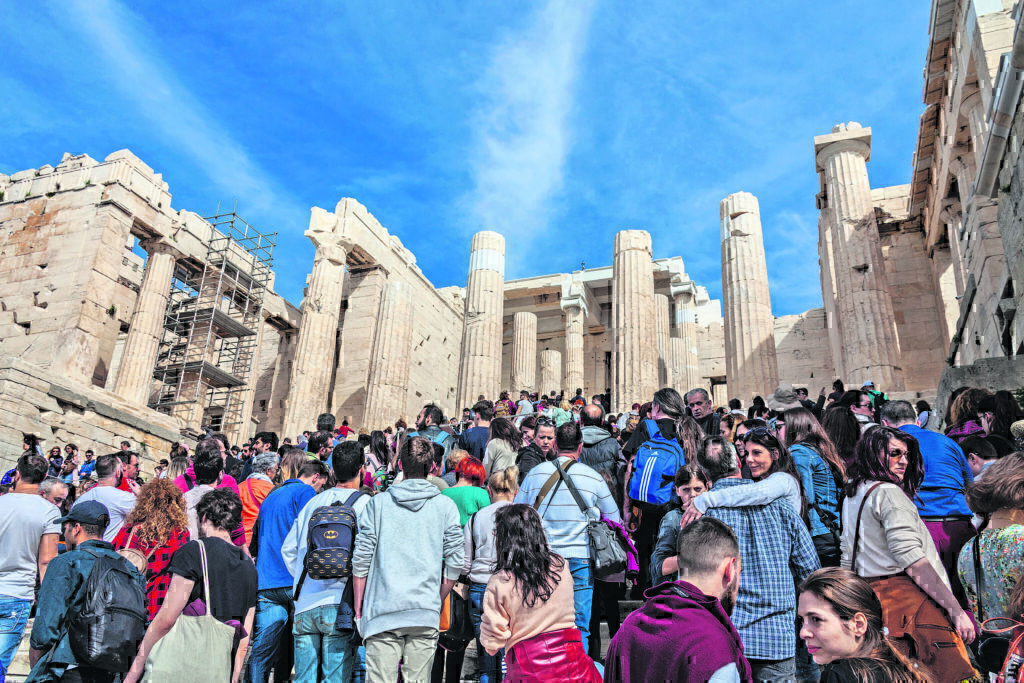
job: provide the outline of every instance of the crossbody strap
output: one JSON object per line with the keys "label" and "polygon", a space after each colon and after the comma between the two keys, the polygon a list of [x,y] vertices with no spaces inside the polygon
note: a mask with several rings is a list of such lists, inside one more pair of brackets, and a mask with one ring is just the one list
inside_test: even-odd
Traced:
{"label": "crossbody strap", "polygon": [[540,490],[533,505],[534,509],[539,511],[540,505],[556,483],[556,482],[561,483],[558,472],[559,469],[556,463],[555,470],[546,481]]}
{"label": "crossbody strap", "polygon": [[982,535],[980,532],[974,539],[972,554],[975,574],[975,581],[977,589],[976,594],[977,609],[979,622],[984,622],[984,611],[982,603],[985,588],[983,574],[981,564],[981,553],[980,546]]}
{"label": "crossbody strap", "polygon": [[859,543],[861,524],[861,520],[864,508],[870,495],[884,482],[876,482],[866,492],[859,507],[855,529],[854,542],[851,557],[851,570],[856,574],[856,562],[859,549]]}
{"label": "crossbody strap", "polygon": [[564,469],[556,466],[556,472],[566,484],[567,487],[584,516],[589,517],[588,509],[578,491],[576,487],[566,473],[571,466],[576,462],[571,460]]}

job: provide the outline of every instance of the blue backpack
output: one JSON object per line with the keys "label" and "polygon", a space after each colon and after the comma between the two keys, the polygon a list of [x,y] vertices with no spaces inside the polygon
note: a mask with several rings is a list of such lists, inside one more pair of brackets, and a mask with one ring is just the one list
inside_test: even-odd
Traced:
{"label": "blue backpack", "polygon": [[636,453],[629,491],[629,497],[635,501],[657,505],[668,504],[672,498],[674,474],[686,461],[682,446],[674,439],[669,439],[663,436],[654,420],[644,420],[649,436],[648,440],[642,444]]}

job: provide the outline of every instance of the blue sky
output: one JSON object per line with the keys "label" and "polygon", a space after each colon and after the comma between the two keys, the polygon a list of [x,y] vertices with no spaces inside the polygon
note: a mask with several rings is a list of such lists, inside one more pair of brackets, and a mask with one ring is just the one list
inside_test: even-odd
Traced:
{"label": "blue sky", "polygon": [[721,295],[718,202],[733,191],[752,191],[760,200],[775,315],[793,314],[822,304],[817,262],[813,136],[851,119],[873,128],[872,187],[908,183],[921,103],[929,2],[723,2],[551,0],[547,2],[168,2],[95,0],[5,3],[0,39],[5,47],[0,82],[0,172],[58,163],[64,151],[101,158],[117,149],[130,148],[169,182],[174,206],[207,215],[237,202],[239,214],[262,230],[279,232],[277,290],[298,305],[314,249],[303,236],[313,204],[330,210],[342,196],[355,197],[411,249],[435,286],[465,285],[470,235],[485,228],[505,234],[508,279],[611,263],[614,232],[635,227],[652,232],[655,257],[682,256],[691,276],[717,297]]}

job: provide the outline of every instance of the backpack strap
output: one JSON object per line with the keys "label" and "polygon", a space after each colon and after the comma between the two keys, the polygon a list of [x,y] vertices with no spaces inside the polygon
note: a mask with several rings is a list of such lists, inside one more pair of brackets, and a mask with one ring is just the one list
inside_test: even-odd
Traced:
{"label": "backpack strap", "polygon": [[981,561],[980,541],[982,537],[980,532],[974,539],[974,543],[972,551],[974,569],[975,573],[977,611],[978,621],[983,623],[984,619],[984,611],[982,603],[985,587],[982,570]]}
{"label": "backpack strap", "polygon": [[[305,562],[303,562],[303,567],[301,571],[300,576],[295,588],[293,596],[293,601],[297,601],[305,580],[308,575],[308,572],[305,566]],[[330,506],[341,506],[345,505],[352,507],[357,500],[365,495],[363,492],[357,489],[354,494],[350,495],[346,501],[336,501]],[[308,537],[308,528],[309,524],[307,521],[307,539]],[[307,554],[309,550],[307,540]],[[346,584],[346,589],[349,587]]]}
{"label": "backpack strap", "polygon": [[869,497],[877,488],[881,486],[883,482],[877,482],[868,489],[863,498],[859,508],[855,529],[854,542],[851,557],[851,570],[856,574],[856,561],[859,549],[859,543],[861,524],[861,520],[864,508]]}
{"label": "backpack strap", "polygon": [[190,492],[195,486],[195,481],[186,471],[183,475],[187,487]]}
{"label": "backpack strap", "polygon": [[658,426],[656,421],[651,419],[645,419],[644,422],[646,428],[648,432],[648,438],[653,438],[657,436],[661,435],[660,430]]}

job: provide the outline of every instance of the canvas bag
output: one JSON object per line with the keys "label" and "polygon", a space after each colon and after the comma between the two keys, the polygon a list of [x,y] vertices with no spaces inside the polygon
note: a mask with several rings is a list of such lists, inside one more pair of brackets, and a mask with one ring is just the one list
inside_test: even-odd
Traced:
{"label": "canvas bag", "polygon": [[587,527],[592,571],[595,578],[602,579],[625,571],[628,565],[628,556],[623,542],[618,533],[602,520],[594,520],[589,515],[588,510],[575,486],[567,475],[567,472],[575,462],[570,462],[564,469],[556,464],[556,472],[567,487],[581,511],[588,518]]}
{"label": "canvas bag", "polygon": [[[180,615],[169,632],[154,645],[147,659],[144,672],[141,680],[147,683],[178,683],[182,681],[230,681],[232,670],[232,651],[236,629],[221,622],[211,615],[209,607],[205,616],[192,616]],[[206,552],[204,544],[198,541],[203,575],[204,600],[210,606],[210,593]]]}

